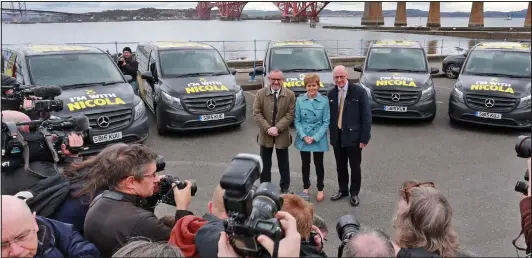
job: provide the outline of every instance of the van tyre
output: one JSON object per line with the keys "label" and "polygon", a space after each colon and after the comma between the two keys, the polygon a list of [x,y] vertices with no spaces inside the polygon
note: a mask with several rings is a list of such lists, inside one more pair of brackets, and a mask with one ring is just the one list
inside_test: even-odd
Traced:
{"label": "van tyre", "polygon": [[161,124],[162,120],[161,116],[160,118],[160,112],[159,114],[158,110],[156,106],[155,109],[156,124],[158,135],[163,135],[167,133],[165,126]]}

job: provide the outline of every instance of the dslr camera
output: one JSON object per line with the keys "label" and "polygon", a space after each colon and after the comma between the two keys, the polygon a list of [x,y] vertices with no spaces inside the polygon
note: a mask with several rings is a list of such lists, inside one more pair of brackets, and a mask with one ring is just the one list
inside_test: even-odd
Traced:
{"label": "dslr camera", "polygon": [[343,215],[339,220],[336,226],[336,230],[339,238],[341,240],[341,244],[338,248],[338,253],[337,257],[342,257],[343,250],[345,246],[349,241],[356,233],[360,231],[360,224],[356,217],[353,215]]}
{"label": "dslr camera", "polygon": [[255,189],[254,184],[257,180],[262,170],[262,161],[259,155],[248,154],[238,154],[233,160],[222,176],[220,183],[221,187],[225,189],[224,202],[228,217],[224,222],[225,231],[229,237],[230,242],[237,254],[243,257],[249,256],[254,257],[264,257],[270,255],[257,241],[257,237],[261,235],[265,235],[269,237],[277,243],[284,237],[284,233],[280,223],[274,216],[282,207],[283,201],[279,187],[273,184],[265,182],[261,184]]}
{"label": "dslr camera", "polygon": [[[531,137],[522,135],[518,137],[517,142],[515,146],[515,150],[517,154],[518,157],[521,158],[527,159],[531,157],[532,152],[531,141]],[[528,188],[529,186],[527,182],[529,181],[529,174],[528,167],[525,172],[524,181],[518,181],[515,186],[514,190],[517,192],[524,194],[522,195],[527,195],[528,193]]]}
{"label": "dslr camera", "polygon": [[[160,184],[160,190],[158,193],[158,198],[161,202],[172,206],[176,206],[172,187],[172,183],[175,184],[178,189],[184,189],[187,185],[185,181],[180,181],[179,178],[167,175],[161,179]],[[160,154],[156,161],[156,173],[164,170],[166,165],[163,155],[162,157]],[[192,185],[191,190],[191,196],[194,196],[197,191],[197,186],[195,181],[191,180]]]}

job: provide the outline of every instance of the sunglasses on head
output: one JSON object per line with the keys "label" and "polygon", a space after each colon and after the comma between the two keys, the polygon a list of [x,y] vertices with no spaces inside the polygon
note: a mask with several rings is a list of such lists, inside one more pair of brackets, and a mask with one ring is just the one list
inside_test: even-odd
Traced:
{"label": "sunglasses on head", "polygon": [[410,194],[410,190],[417,187],[430,187],[435,188],[435,184],[432,182],[421,182],[421,183],[414,181],[404,182],[401,192],[400,190],[400,195],[408,204],[409,202]]}

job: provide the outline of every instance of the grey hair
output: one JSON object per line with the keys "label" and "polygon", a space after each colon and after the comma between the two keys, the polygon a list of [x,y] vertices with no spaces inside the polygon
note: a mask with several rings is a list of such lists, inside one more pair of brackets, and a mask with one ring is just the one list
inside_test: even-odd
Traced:
{"label": "grey hair", "polygon": [[342,65],[337,65],[339,66],[335,66],[333,70],[334,71],[340,70],[340,69],[345,72],[347,73],[348,71],[346,67]]}
{"label": "grey hair", "polygon": [[323,218],[316,214],[313,215],[313,220],[312,224],[318,228],[323,232],[328,232],[328,228],[326,223]]}
{"label": "grey hair", "polygon": [[284,74],[282,73],[284,72],[279,69],[273,69],[269,72],[271,73],[278,72],[282,74]]}
{"label": "grey hair", "polygon": [[395,257],[395,250],[393,245],[389,236],[382,231],[377,229],[362,227],[349,241],[344,248],[342,255],[342,257]]}
{"label": "grey hair", "polygon": [[112,257],[185,257],[177,247],[169,244],[168,242],[153,242],[147,238],[141,237],[137,237],[135,238],[131,238],[129,242],[120,248]]}

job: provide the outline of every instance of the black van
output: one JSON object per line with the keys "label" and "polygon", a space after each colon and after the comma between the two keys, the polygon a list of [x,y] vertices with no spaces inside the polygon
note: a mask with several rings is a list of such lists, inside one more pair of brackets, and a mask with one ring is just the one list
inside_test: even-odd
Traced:
{"label": "black van", "polygon": [[140,96],[156,116],[158,134],[162,134],[168,131],[182,131],[240,125],[246,118],[246,103],[242,89],[236,82],[235,76],[236,70],[228,67],[220,53],[213,47],[207,44],[192,42],[149,42],[139,44],[136,51],[137,60],[139,64],[138,77]]}
{"label": "black van", "polygon": [[20,84],[27,85],[53,85],[61,87],[63,93],[55,99],[62,99],[64,104],[63,111],[52,114],[61,117],[67,117],[81,115],[87,116],[94,135],[90,144],[79,154],[83,155],[96,153],[108,145],[120,142],[129,143],[136,143],[143,142],[148,136],[149,129],[148,120],[144,104],[134,93],[130,83],[134,79],[130,76],[123,75],[108,53],[93,47],[77,45],[2,45],[2,54],[5,61],[1,71],[5,74],[15,77]]}
{"label": "black van", "polygon": [[256,75],[262,75],[263,87],[268,87],[268,81],[267,77],[272,70],[277,69],[282,71],[285,78],[283,86],[293,91],[297,97],[301,94],[306,93],[306,89],[303,82],[304,77],[308,73],[314,73],[319,76],[321,82],[319,92],[325,96],[329,89],[334,86],[333,76],[332,72],[333,68],[325,48],[320,44],[314,41],[298,40],[290,41],[275,41],[269,42],[265,55],[263,66],[255,68]]}
{"label": "black van", "polygon": [[471,49],[462,68],[456,67],[452,71],[459,76],[450,97],[448,113],[451,123],[465,122],[495,126],[526,129],[531,127],[532,114],[531,109],[531,51],[529,43],[506,42],[492,42],[488,43],[479,43]]}
{"label": "black van", "polygon": [[384,40],[374,42],[370,45],[363,65],[354,66],[354,70],[360,72],[360,85],[365,88],[371,103],[372,117],[418,119],[432,121],[436,115],[436,101],[434,84],[431,75],[439,73],[439,69],[429,66],[428,60],[424,49],[420,43],[412,41]]}

